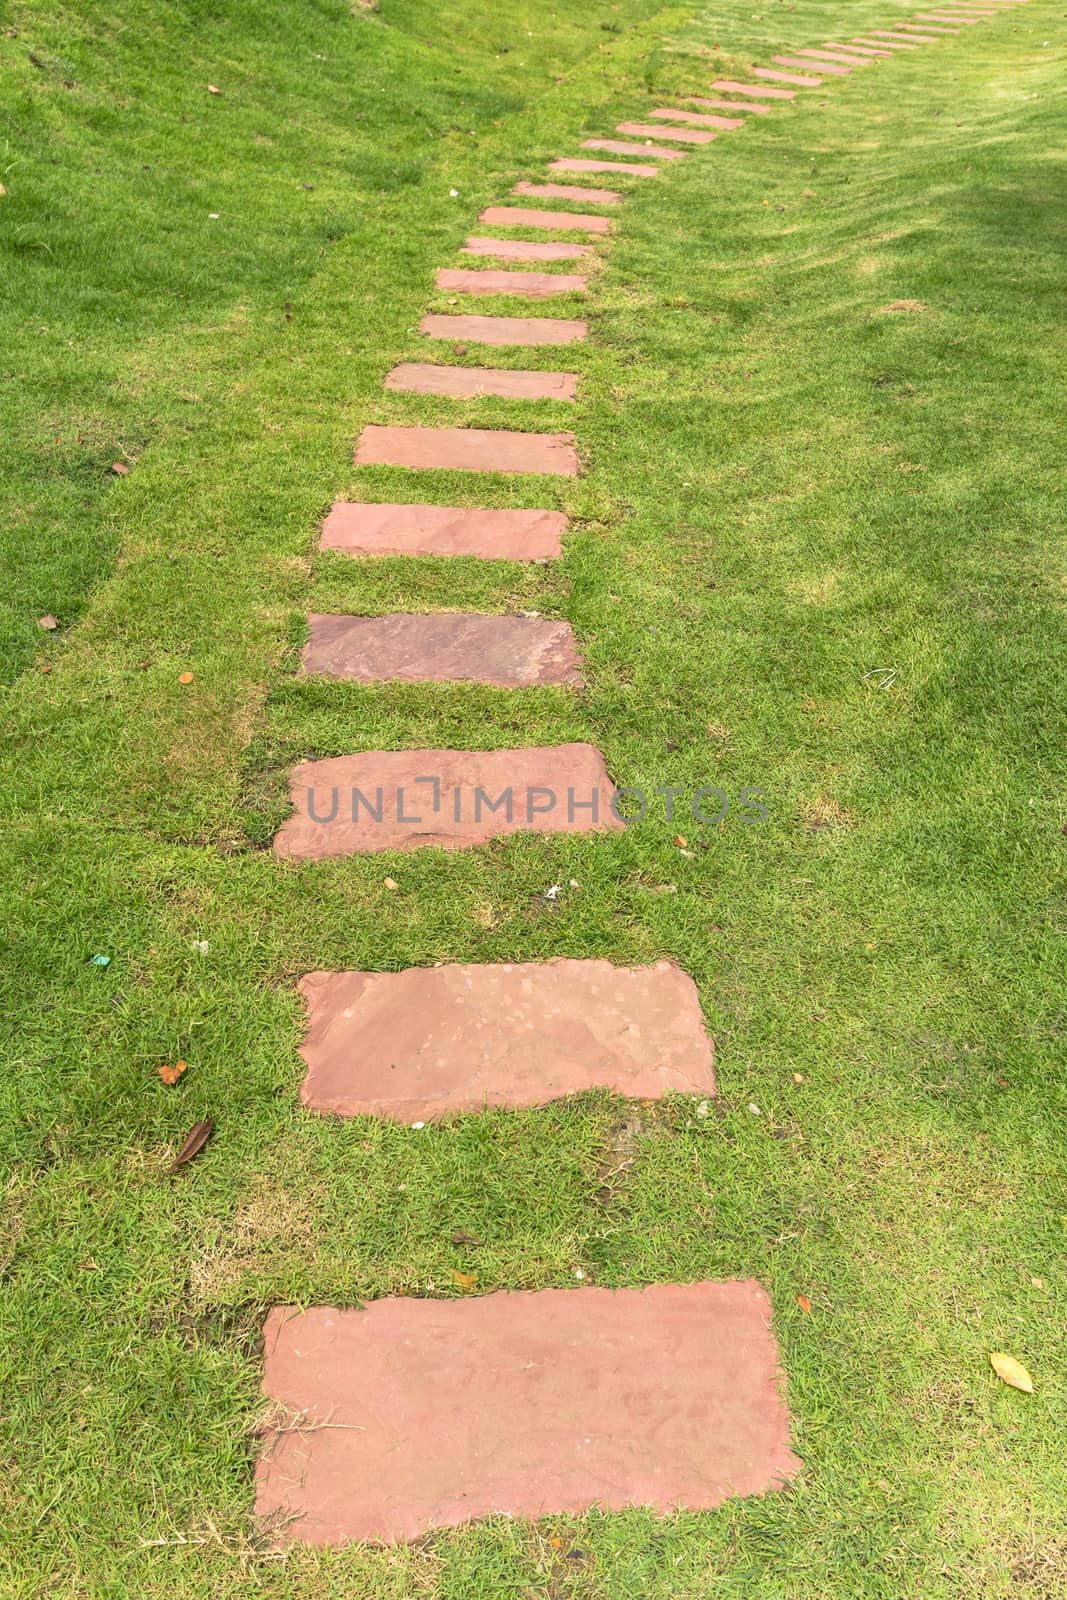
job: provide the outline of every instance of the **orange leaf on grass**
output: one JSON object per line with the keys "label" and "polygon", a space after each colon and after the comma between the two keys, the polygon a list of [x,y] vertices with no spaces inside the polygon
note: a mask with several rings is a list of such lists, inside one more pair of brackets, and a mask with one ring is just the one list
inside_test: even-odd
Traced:
{"label": "orange leaf on grass", "polygon": [[804,1295],[801,1294],[797,1296],[797,1303],[801,1310],[806,1313],[810,1313],[812,1308],[810,1300]]}
{"label": "orange leaf on grass", "polygon": [[471,1290],[477,1285],[478,1279],[478,1273],[468,1273],[453,1269],[452,1274],[453,1282],[460,1288],[467,1290]]}
{"label": "orange leaf on grass", "polygon": [[163,1064],[158,1069],[158,1075],[164,1084],[170,1086],[176,1083],[181,1076],[187,1069],[187,1063],[183,1060],[179,1060],[173,1065]]}

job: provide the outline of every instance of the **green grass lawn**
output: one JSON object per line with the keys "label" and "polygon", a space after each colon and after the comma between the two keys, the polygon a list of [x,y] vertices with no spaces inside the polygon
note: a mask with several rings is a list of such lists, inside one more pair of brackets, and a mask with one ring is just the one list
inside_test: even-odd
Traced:
{"label": "green grass lawn", "polygon": [[[828,1600],[1067,1595],[1065,1049],[1063,366],[1056,343],[1065,244],[1062,20],[1047,0],[839,81],[632,189],[589,296],[590,340],[567,351],[487,351],[486,364],[578,369],[580,404],[445,401],[380,391],[395,360],[450,354],[414,331],[479,210],[587,136],[770,55],[891,23],[903,0],[654,9],[653,2],[356,0],[59,8],[30,0],[0,29],[0,418],[3,424],[2,1075],[0,1082],[0,1595],[9,1596],[447,1600]],[[453,1269],[478,1273],[478,1291],[757,1275],[771,1290],[802,1474],[786,1492],[660,1523],[642,1513],[475,1526],[398,1550],[271,1553],[250,1521],[262,1318],[269,1304],[455,1292]],[[296,979],[307,969],[548,958],[676,959],[694,976],[717,1044],[720,1098],[706,1119],[685,1098],[638,1110],[604,1095],[418,1130],[313,1118],[300,1109]],[[509,839],[480,850],[278,865],[268,850],[292,760],[379,747],[524,744],[592,740],[619,784],[762,790],[769,820],[705,827],[655,814],[620,836]],[[587,659],[587,693],[305,682],[293,674],[306,611],[536,610],[572,621]],[[340,494],[562,508],[574,522],[556,566],[313,557],[317,521]],[[350,445],[363,422],[453,421],[574,430],[588,471],[573,482],[352,470]],[[193,1121],[211,1115],[218,1128],[204,1155],[176,1176],[167,1167]],[[1033,1371],[1034,1397],[1001,1386],[987,1361],[1002,1348]],[[156,1070],[181,1055],[190,1069],[169,1089]]]}

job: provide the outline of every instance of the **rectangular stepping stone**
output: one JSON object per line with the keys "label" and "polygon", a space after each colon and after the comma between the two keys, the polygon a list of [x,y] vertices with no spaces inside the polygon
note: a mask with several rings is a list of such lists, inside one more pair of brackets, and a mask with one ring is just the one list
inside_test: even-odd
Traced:
{"label": "rectangular stepping stone", "polygon": [[544,298],[559,294],[585,293],[589,279],[577,274],[531,272],[516,270],[468,269],[439,269],[436,275],[436,287],[441,290],[475,294],[512,294],[530,298]]}
{"label": "rectangular stepping stone", "polygon": [[308,619],[310,633],[301,656],[302,670],[308,674],[359,682],[478,682],[503,687],[554,685],[585,687],[571,626],[560,620],[533,617],[472,614],[399,614],[376,617],[311,614]]}
{"label": "rectangular stepping stone", "polygon": [[832,49],[845,50],[860,55],[871,57],[883,57],[891,60],[892,53],[889,49],[878,47],[863,47],[857,44],[839,45],[832,41],[827,41],[827,47]]}
{"label": "rectangular stepping stone", "polygon": [[640,155],[658,160],[669,160],[682,159],[687,152],[675,150],[656,145],[650,142],[642,144],[632,142],[601,138],[591,138],[582,141],[582,148],[625,155]]}
{"label": "rectangular stepping stone", "polygon": [[480,751],[429,749],[366,752],[337,758],[304,761],[290,771],[290,796],[294,811],[275,836],[273,848],[277,857],[308,860],[432,847],[453,850],[482,844],[493,838],[520,832],[575,833],[618,831],[626,827],[612,809],[615,792],[599,751],[587,744],[574,743],[556,746]]}
{"label": "rectangular stepping stone", "polygon": [[790,83],[804,87],[817,87],[821,85],[822,78],[781,72],[771,68],[753,67],[754,76],[776,82]]}
{"label": "rectangular stepping stone", "polygon": [[311,1111],[342,1116],[370,1115],[404,1123],[423,1122],[488,1106],[531,1107],[598,1087],[636,1100],[658,1099],[671,1092],[709,1097],[716,1093],[712,1051],[693,980],[670,961],[644,967],[618,967],[605,960],[556,959],[543,963],[447,965],[390,972],[312,972],[298,985],[308,1010],[309,1028],[301,1053],[307,1069],[300,1096]]}
{"label": "rectangular stepping stone", "polygon": [[577,376],[569,373],[458,367],[431,364],[401,363],[391,370],[384,380],[384,388],[393,391],[446,395],[458,398],[497,397],[520,399],[550,399],[570,402],[576,399]]}
{"label": "rectangular stepping stone", "polygon": [[852,56],[839,51],[834,52],[818,49],[804,49],[797,52],[798,56],[818,62],[833,62],[849,64],[852,68],[871,63],[860,57]]}
{"label": "rectangular stepping stone", "polygon": [[768,1294],[754,1279],[613,1289],[594,1287],[499,1292],[451,1299],[388,1297],[354,1308],[275,1306],[265,1319],[263,1392],[283,1410],[284,1422],[266,1425],[256,1469],[256,1514],[274,1520],[281,1540],[323,1547],[357,1540],[396,1543],[493,1515],[529,1518],[648,1507],[659,1516],[713,1508],[728,1498],[763,1493],[781,1485],[801,1466],[791,1450]]}
{"label": "rectangular stepping stone", "polygon": [[755,102],[740,103],[731,100],[706,98],[695,96],[685,97],[693,104],[711,108],[717,108],[733,112],[763,115],[770,114],[772,107]]}
{"label": "rectangular stepping stone", "polygon": [[542,562],[557,559],[562,553],[561,537],[568,527],[568,519],[563,513],[541,509],[511,509],[465,508],[413,503],[376,504],[337,502],[331,509],[323,525],[319,548],[364,557],[421,556],[461,556],[525,562]]}
{"label": "rectangular stepping stone", "polygon": [[942,13],[920,13],[916,15],[918,21],[935,23],[942,22],[961,22],[968,25],[977,25],[982,19],[956,12],[948,16]]}
{"label": "rectangular stepping stone", "polygon": [[482,237],[470,237],[466,242],[460,253],[469,255],[494,257],[504,259],[528,261],[535,260],[564,260],[581,258],[593,253],[593,246],[578,243],[513,240],[500,240]]}
{"label": "rectangular stepping stone", "polygon": [[621,202],[622,196],[619,192],[594,187],[553,183],[537,184],[523,181],[514,186],[510,193],[534,197],[562,199],[602,205],[614,205]]}
{"label": "rectangular stepping stone", "polygon": [[653,165],[637,163],[618,162],[586,158],[556,158],[548,164],[550,171],[569,172],[573,173],[594,172],[613,173],[638,177],[650,177],[658,175],[660,169]]}
{"label": "rectangular stepping stone", "polygon": [[[920,48],[915,42],[908,43],[892,41],[887,39],[877,41],[879,44],[889,51],[910,50]],[[874,43],[875,41],[862,38],[857,42],[866,43]]]}
{"label": "rectangular stepping stone", "polygon": [[611,224],[608,218],[588,214],[538,210],[514,207],[489,207],[480,214],[479,221],[493,226],[522,227],[551,230],[564,230],[571,229],[590,233],[605,234],[610,231]]}
{"label": "rectangular stepping stone", "polygon": [[[930,40],[939,36],[958,36],[962,30],[956,27],[933,27],[927,24],[923,32],[903,25],[901,31],[907,36],[914,37],[919,39]],[[962,21],[967,19],[957,18]]]}
{"label": "rectangular stepping stone", "polygon": [[[790,56],[777,56],[773,58],[776,63],[783,66],[807,68],[811,71],[812,63],[799,54]],[[818,66],[820,77],[827,75],[848,75],[852,68],[820,62]]]}
{"label": "rectangular stepping stone", "polygon": [[506,473],[527,473],[578,476],[579,466],[572,433],[552,433],[413,426],[385,426],[369,424],[363,428],[355,454],[355,465],[390,465],[421,469],[467,470]]}
{"label": "rectangular stepping stone", "polygon": [[886,32],[876,32],[875,37],[883,39],[890,42],[895,41],[909,48],[919,48],[919,41],[936,42],[936,36],[928,34],[916,34],[910,35],[900,32]]}
{"label": "rectangular stepping stone", "polygon": [[[718,91],[730,92],[750,97],[790,100],[797,98],[794,91],[757,85],[747,84],[730,80],[716,80],[711,87]],[[766,76],[766,69],[755,69],[762,76]],[[785,75],[773,74],[777,78],[781,78]]]}
{"label": "rectangular stepping stone", "polygon": [[638,136],[657,137],[689,144],[700,145],[709,143],[718,135],[693,129],[664,127],[660,125],[630,122],[617,125],[617,132]]}
{"label": "rectangular stepping stone", "polygon": [[733,119],[711,114],[705,114],[665,108],[653,111],[649,114],[656,119],[673,121],[699,127],[711,127],[727,130],[744,127],[744,119]]}
{"label": "rectangular stepping stone", "polygon": [[567,344],[585,339],[588,325],[583,321],[560,319],[441,314],[427,314],[419,322],[419,331],[430,337],[449,340],[459,340],[491,346],[534,346]]}

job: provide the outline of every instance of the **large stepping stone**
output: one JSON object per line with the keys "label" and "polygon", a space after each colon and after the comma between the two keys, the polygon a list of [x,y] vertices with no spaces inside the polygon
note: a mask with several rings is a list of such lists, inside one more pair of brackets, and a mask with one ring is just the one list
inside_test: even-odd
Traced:
{"label": "large stepping stone", "polygon": [[445,395],[458,398],[496,397],[520,399],[550,399],[571,402],[576,398],[577,376],[571,373],[459,367],[418,363],[401,363],[385,375],[384,388],[393,391]]}
{"label": "large stepping stone", "polygon": [[685,96],[690,103],[710,108],[716,108],[733,112],[760,115],[770,114],[772,107],[755,102],[747,102],[741,103],[731,100],[700,97],[701,96]]}
{"label": "large stepping stone", "polygon": [[599,751],[586,743],[484,751],[425,749],[368,752],[300,763],[290,772],[290,795],[294,810],[274,838],[277,857],[310,860],[435,846],[448,850],[477,846],[495,837],[521,832],[572,833],[619,831],[625,827],[611,808],[615,792]]}
{"label": "large stepping stone", "polygon": [[561,319],[483,316],[464,314],[427,314],[419,322],[419,331],[430,337],[449,340],[459,340],[491,346],[534,346],[567,344],[585,339],[588,325],[583,321]]}
{"label": "large stepping stone", "polygon": [[830,62],[843,63],[847,65],[849,70],[872,63],[860,57],[850,55],[840,51],[832,51],[812,48],[797,51],[798,56],[815,61],[817,63]]}
{"label": "large stepping stone", "polygon": [[617,162],[590,158],[568,158],[555,158],[548,165],[551,171],[578,173],[605,172],[638,177],[653,177],[659,174],[660,169],[654,165],[638,163]]}
{"label": "large stepping stone", "polygon": [[480,214],[479,221],[493,226],[516,227],[551,230],[573,230],[606,235],[610,230],[611,224],[610,219],[590,214],[562,212],[498,206],[488,208]]}
{"label": "large stepping stone", "polygon": [[492,294],[517,295],[526,298],[545,298],[560,294],[585,293],[589,279],[578,274],[529,272],[512,270],[474,269],[439,269],[436,275],[436,286],[439,290],[473,294]]}
{"label": "large stepping stone", "polygon": [[[917,43],[906,43],[889,39],[878,40],[878,45],[891,52],[903,50],[910,50],[920,48]],[[877,42],[860,36],[856,42],[865,44]]]}
{"label": "large stepping stone", "polygon": [[605,189],[586,186],[551,183],[537,184],[523,181],[514,186],[510,193],[534,197],[570,200],[607,206],[619,204],[623,197],[619,192]]}
{"label": "large stepping stone", "polygon": [[[776,64],[789,67],[797,67],[812,70],[814,65],[802,55],[803,54],[777,56],[773,58]],[[848,67],[821,62],[817,65],[820,77],[825,76],[848,75],[853,69]],[[813,83],[818,84],[819,80],[815,79]],[[793,78],[787,81],[798,81]]]}
{"label": "large stepping stone", "polygon": [[864,47],[857,44],[840,45],[833,41],[826,42],[828,48],[847,51],[851,53],[871,57],[883,57],[890,60],[892,56],[891,50],[878,47]]}
{"label": "large stepping stone", "polygon": [[423,469],[446,469],[508,473],[525,473],[578,476],[579,466],[572,433],[536,433],[519,431],[370,425],[362,429],[355,455],[355,465],[387,465]]}
{"label": "large stepping stone", "polygon": [[632,1099],[657,1099],[671,1092],[711,1097],[715,1092],[712,1049],[693,980],[670,961],[644,967],[616,967],[606,960],[557,959],[544,963],[447,965],[394,972],[312,972],[300,982],[310,1026],[301,1051],[307,1070],[300,1097],[312,1111],[344,1116],[369,1115],[411,1124],[492,1106],[531,1107],[594,1088],[607,1088]]}
{"label": "large stepping stone", "polygon": [[584,687],[576,645],[569,623],[536,617],[444,613],[422,614],[399,613],[376,617],[310,614],[309,635],[301,660],[304,673],[357,682],[472,681],[504,687],[553,685]]}
{"label": "large stepping stone", "polygon": [[711,127],[724,130],[736,129],[744,126],[744,119],[728,118],[712,114],[707,114],[667,108],[652,111],[650,115],[655,119],[672,121],[698,127]]}
{"label": "large stepping stone", "polygon": [[805,87],[817,87],[821,85],[821,78],[782,72],[772,69],[760,67],[756,67],[752,69],[755,76],[781,83],[789,83]]}
{"label": "large stepping stone", "polygon": [[468,255],[527,261],[536,260],[564,260],[584,257],[593,253],[593,246],[578,243],[513,240],[500,240],[482,237],[472,237],[467,240],[460,253]]}
{"label": "large stepping stone", "polygon": [[590,138],[582,141],[582,148],[624,155],[640,155],[658,160],[669,160],[682,159],[687,152],[656,145],[650,142],[642,144],[632,142],[601,138]]}
{"label": "large stepping stone", "polygon": [[695,129],[664,127],[660,125],[630,122],[617,125],[617,132],[638,136],[655,137],[688,144],[699,145],[710,143],[717,135],[710,132],[705,132]]}
{"label": "large stepping stone", "polygon": [[424,556],[464,556],[525,562],[543,562],[557,559],[562,553],[561,539],[570,519],[560,512],[541,509],[494,510],[409,503],[376,504],[336,502],[323,524],[319,548],[362,557]]}
{"label": "large stepping stone", "polygon": [[[794,91],[757,85],[747,84],[731,80],[717,80],[711,85],[714,90],[739,94],[747,97],[791,100],[797,98]],[[767,69],[755,69],[762,74]]]}
{"label": "large stepping stone", "polygon": [[264,1392],[286,1419],[265,1427],[256,1472],[256,1513],[276,1521],[280,1540],[324,1547],[356,1540],[396,1543],[495,1514],[522,1518],[646,1507],[661,1515],[712,1508],[730,1497],[764,1493],[788,1480],[801,1466],[791,1450],[768,1294],[750,1281],[659,1284],[643,1289],[580,1288],[498,1293],[454,1299],[386,1298],[355,1308],[275,1306],[264,1323]]}

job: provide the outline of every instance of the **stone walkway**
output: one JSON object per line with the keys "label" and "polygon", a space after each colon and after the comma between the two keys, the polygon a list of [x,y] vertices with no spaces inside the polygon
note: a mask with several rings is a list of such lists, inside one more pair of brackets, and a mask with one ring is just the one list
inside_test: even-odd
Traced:
{"label": "stone walkway", "polygon": [[[359,1310],[277,1307],[266,1321],[264,1391],[279,1407],[262,1440],[255,1507],[286,1539],[326,1545],[356,1539],[400,1541],[496,1512],[529,1517],[601,1507],[711,1508],[730,1496],[770,1491],[796,1472],[766,1292],[755,1282],[497,1293],[455,1300],[385,1299]],[[528,1107],[598,1086],[635,1099],[715,1094],[712,1048],[692,980],[671,962],[625,969],[599,959],[308,974],[299,985],[308,1011],[303,1102],[312,1113],[373,1116],[410,1124],[491,1107]],[[601,752],[586,744],[539,749],[370,751],[301,763],[290,773],[291,814],[274,839],[277,857],[303,861],[395,850],[472,848],[506,833],[620,831],[624,826]],[[319,547],[356,557],[465,555],[485,560],[544,562],[559,558],[568,518],[552,509],[465,509],[436,503],[432,476],[437,470],[576,477],[581,464],[571,433],[367,424],[356,445],[356,466],[386,464],[423,475],[411,503],[337,503],[326,518]],[[678,105],[647,110],[549,164],[548,173],[666,180],[673,164],[788,107],[797,95],[909,51],[939,44],[1024,0],[951,0],[907,24],[793,50]],[[537,618],[450,614],[310,617],[302,672],[357,681],[458,681],[582,689],[580,650],[567,623]],[[586,273],[514,269],[499,264],[586,261],[611,234],[624,191],[554,180],[516,183],[511,195],[601,209],[564,210],[490,205],[478,220],[495,233],[468,238],[461,253],[496,265],[438,271],[438,290],[536,301],[589,291]],[[457,366],[438,354],[392,368],[385,389],[447,397],[575,400],[579,381],[574,373]],[[430,340],[496,346],[563,346],[588,338],[586,322],[552,316],[426,314],[419,329]],[[583,238],[511,239],[510,229]]]}

